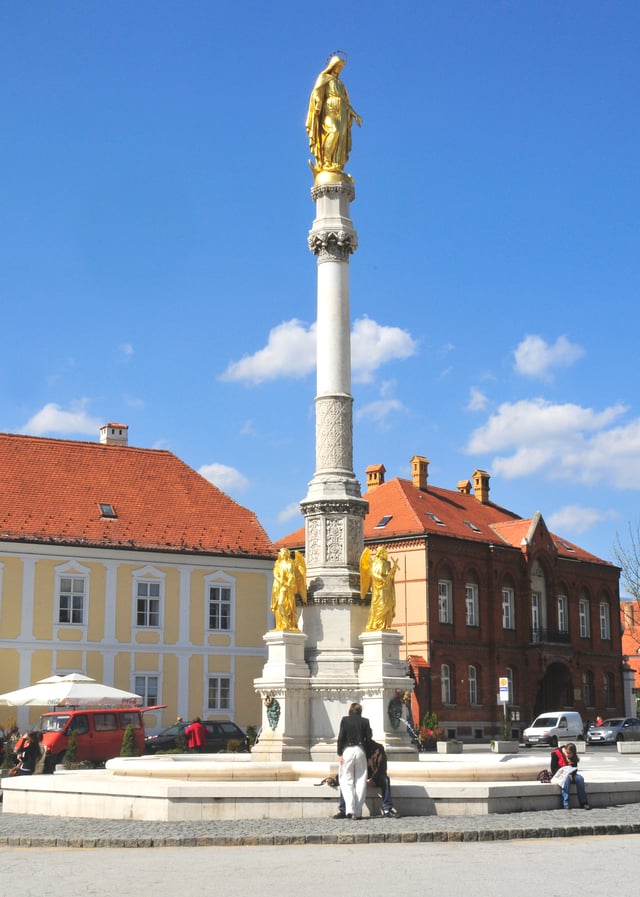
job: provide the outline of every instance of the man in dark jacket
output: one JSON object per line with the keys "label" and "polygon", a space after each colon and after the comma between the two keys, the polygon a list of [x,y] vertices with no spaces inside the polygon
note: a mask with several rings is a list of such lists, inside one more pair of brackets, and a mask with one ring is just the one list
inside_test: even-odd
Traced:
{"label": "man in dark jacket", "polygon": [[350,705],[348,715],[342,718],[338,735],[337,750],[340,767],[339,774],[341,792],[345,802],[345,818],[361,819],[367,784],[367,755],[372,738],[371,728],[368,719],[362,717],[362,707],[357,701]]}

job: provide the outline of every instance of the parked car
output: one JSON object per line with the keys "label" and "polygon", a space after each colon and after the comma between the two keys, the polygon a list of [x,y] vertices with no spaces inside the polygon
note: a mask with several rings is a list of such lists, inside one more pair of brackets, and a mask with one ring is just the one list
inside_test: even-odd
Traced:
{"label": "parked car", "polygon": [[535,745],[546,745],[554,747],[558,746],[558,739],[582,739],[584,730],[583,722],[580,713],[573,711],[549,711],[538,716],[531,725],[523,731],[523,742],[526,747],[531,747]]}
{"label": "parked car", "polygon": [[586,740],[587,744],[613,744],[619,741],[640,741],[640,719],[636,718],[611,718],[603,721],[600,726],[591,725],[586,734]]}
{"label": "parked car", "polygon": [[[200,750],[204,753],[216,753],[224,751],[249,752],[249,740],[244,732],[235,723],[228,721],[201,720],[203,724],[207,729],[207,745]],[[154,754],[165,751],[174,751],[184,746],[187,740],[184,731],[189,723],[176,723],[155,735],[150,735],[145,738],[145,753]]]}

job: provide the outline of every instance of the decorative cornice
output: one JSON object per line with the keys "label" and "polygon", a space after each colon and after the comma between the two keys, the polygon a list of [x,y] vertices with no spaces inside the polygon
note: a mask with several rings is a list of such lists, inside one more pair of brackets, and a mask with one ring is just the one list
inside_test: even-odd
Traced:
{"label": "decorative cornice", "polygon": [[368,509],[368,503],[365,499],[342,500],[335,500],[327,499],[309,502],[305,501],[300,503],[302,513],[304,517],[325,516],[328,514],[343,515],[349,515],[365,519]]}
{"label": "decorative cornice", "polygon": [[311,197],[314,202],[325,196],[329,196],[344,195],[350,203],[355,200],[355,188],[353,182],[346,182],[342,182],[327,184],[316,184],[311,189]]}
{"label": "decorative cornice", "polygon": [[370,598],[363,600],[359,598],[351,596],[352,597],[316,597],[312,594],[309,594],[307,598],[306,606],[316,605],[318,606],[337,605],[345,605],[368,606],[370,603]]}

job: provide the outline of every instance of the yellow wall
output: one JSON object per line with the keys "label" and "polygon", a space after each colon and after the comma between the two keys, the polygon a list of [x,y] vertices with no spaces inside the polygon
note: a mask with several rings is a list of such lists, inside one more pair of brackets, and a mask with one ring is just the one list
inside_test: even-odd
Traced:
{"label": "yellow wall", "polygon": [[[151,716],[148,721],[154,728],[173,723],[178,713],[225,718],[235,716],[241,726],[260,722],[260,701],[253,689],[253,679],[261,676],[266,654],[262,636],[268,627],[269,590],[272,561],[263,561],[259,570],[237,570],[227,562],[198,566],[194,562],[188,578],[187,606],[180,608],[181,558],[172,563],[150,552],[132,560],[113,551],[91,555],[85,548],[76,559],[68,547],[45,546],[41,555],[34,554],[33,618],[22,633],[24,572],[20,545],[14,554],[2,552],[2,592],[0,596],[0,693],[29,685],[56,672],[78,671],[127,691],[133,687],[135,673],[160,676],[160,702],[168,705],[165,711]],[[162,626],[146,630],[135,626],[134,577],[148,566],[163,576]],[[64,566],[64,575],[88,575],[84,626],[57,624],[57,575]],[[223,584],[230,581],[234,598],[233,627],[230,632],[212,633],[205,629],[205,579],[212,576]],[[212,714],[207,710],[206,677],[212,673],[230,674],[234,685],[230,710]],[[29,713],[29,722],[37,720],[42,708]],[[179,681],[180,672],[188,669],[187,683]],[[116,564],[115,579],[109,575],[107,566]],[[115,596],[107,594],[107,587],[114,582]],[[26,639],[24,648],[19,645],[21,634]],[[28,713],[21,710],[23,722]],[[186,700],[188,707],[178,706]]]}
{"label": "yellow wall", "polygon": [[22,575],[23,567],[22,563],[19,559],[0,556],[0,560],[4,565],[2,572],[2,597],[0,603],[0,631],[6,633],[5,637],[9,639],[17,637],[20,632],[21,600],[23,585],[23,579]]}

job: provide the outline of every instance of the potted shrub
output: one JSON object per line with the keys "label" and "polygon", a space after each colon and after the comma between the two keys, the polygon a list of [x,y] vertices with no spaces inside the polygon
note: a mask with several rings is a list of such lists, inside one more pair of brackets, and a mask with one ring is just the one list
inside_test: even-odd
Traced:
{"label": "potted shrub", "polygon": [[130,757],[139,756],[139,753],[136,742],[132,724],[128,724],[124,732],[120,755],[122,757]]}
{"label": "potted shrub", "polygon": [[430,713],[425,715],[418,733],[418,748],[421,752],[425,751],[436,750],[437,743],[443,739],[444,731],[442,727],[438,724],[438,719],[436,713]]}

